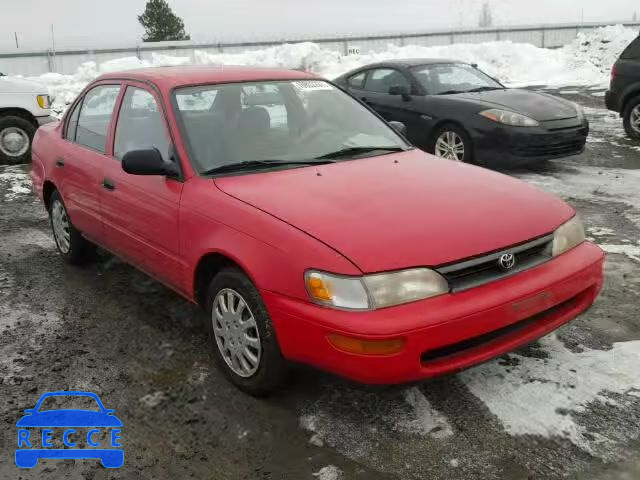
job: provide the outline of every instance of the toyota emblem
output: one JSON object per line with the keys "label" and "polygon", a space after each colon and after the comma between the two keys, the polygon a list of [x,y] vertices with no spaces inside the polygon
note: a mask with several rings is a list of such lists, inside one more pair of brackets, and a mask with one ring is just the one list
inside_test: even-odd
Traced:
{"label": "toyota emblem", "polygon": [[514,255],[510,253],[506,253],[502,255],[501,255],[498,261],[499,266],[502,270],[507,271],[511,270],[515,265],[516,263],[516,259]]}

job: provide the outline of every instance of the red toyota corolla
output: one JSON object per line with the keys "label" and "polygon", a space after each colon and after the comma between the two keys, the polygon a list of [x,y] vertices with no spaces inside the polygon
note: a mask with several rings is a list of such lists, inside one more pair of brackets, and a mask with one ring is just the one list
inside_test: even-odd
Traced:
{"label": "red toyota corolla", "polygon": [[555,197],[510,177],[469,165],[436,158],[411,147],[392,127],[334,85],[303,72],[246,68],[174,67],[114,73],[98,78],[83,91],[60,123],[41,127],[34,140],[32,180],[48,211],[58,249],[64,259],[75,264],[89,260],[95,244],[111,251],[207,310],[213,350],[221,368],[238,387],[254,395],[267,393],[282,383],[288,361],[307,363],[364,383],[403,383],[455,371],[490,359],[550,332],[590,307],[602,285],[603,252],[585,239],[583,228],[573,209]]}

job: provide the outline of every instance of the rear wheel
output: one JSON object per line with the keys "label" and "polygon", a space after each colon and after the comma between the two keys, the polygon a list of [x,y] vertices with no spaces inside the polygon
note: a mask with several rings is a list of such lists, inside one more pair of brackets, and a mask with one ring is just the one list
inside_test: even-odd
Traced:
{"label": "rear wheel", "polygon": [[31,150],[31,144],[37,128],[29,121],[23,118],[15,116],[7,116],[5,117],[0,117],[0,164],[14,164],[25,163],[30,160]]}
{"label": "rear wheel", "polygon": [[61,196],[56,190],[51,195],[49,202],[49,212],[52,229],[57,249],[61,256],[70,264],[79,265],[87,263],[93,259],[95,254],[95,246],[83,237],[82,235],[72,224]]}
{"label": "rear wheel", "polygon": [[629,136],[634,139],[640,139],[640,95],[628,102],[623,112],[624,128]]}
{"label": "rear wheel", "polygon": [[438,157],[461,162],[471,163],[473,156],[473,147],[471,139],[469,135],[463,128],[453,124],[448,124],[439,128],[433,135],[430,151]]}
{"label": "rear wheel", "polygon": [[206,306],[209,317],[208,326],[215,358],[219,367],[234,385],[253,396],[263,396],[273,392],[285,382],[287,370],[287,364],[280,351],[271,320],[258,291],[246,275],[236,268],[227,268],[218,273],[210,283],[207,294]]}

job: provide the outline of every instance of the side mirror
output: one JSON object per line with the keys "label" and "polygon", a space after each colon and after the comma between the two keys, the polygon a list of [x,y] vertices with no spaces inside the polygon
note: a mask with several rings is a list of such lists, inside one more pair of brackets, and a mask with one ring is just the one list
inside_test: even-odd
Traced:
{"label": "side mirror", "polygon": [[411,99],[410,92],[408,87],[403,85],[395,85],[390,87],[388,91],[389,95],[397,95],[401,96],[404,101],[408,101]]}
{"label": "side mirror", "polygon": [[165,161],[160,152],[155,148],[150,149],[134,150],[126,153],[122,159],[122,169],[126,172],[133,175],[152,175],[175,176],[179,175],[175,164]]}
{"label": "side mirror", "polygon": [[396,121],[388,121],[389,125],[395,130],[399,133],[404,136],[406,136],[407,129],[406,125],[402,122]]}

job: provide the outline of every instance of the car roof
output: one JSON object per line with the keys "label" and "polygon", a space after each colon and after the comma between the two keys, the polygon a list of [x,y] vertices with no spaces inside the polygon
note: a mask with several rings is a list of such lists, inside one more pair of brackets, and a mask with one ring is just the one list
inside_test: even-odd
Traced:
{"label": "car roof", "polygon": [[360,67],[360,69],[368,69],[374,67],[383,67],[381,66],[390,67],[409,67],[436,64],[465,63],[459,60],[444,58],[412,58],[410,59],[400,59],[388,60],[375,63]]}
{"label": "car roof", "polygon": [[114,79],[121,80],[132,80],[152,83],[162,89],[170,89],[182,86],[205,84],[239,82],[273,80],[289,80],[319,78],[311,73],[294,70],[241,66],[191,65],[187,66],[154,67],[106,73],[95,81]]}

